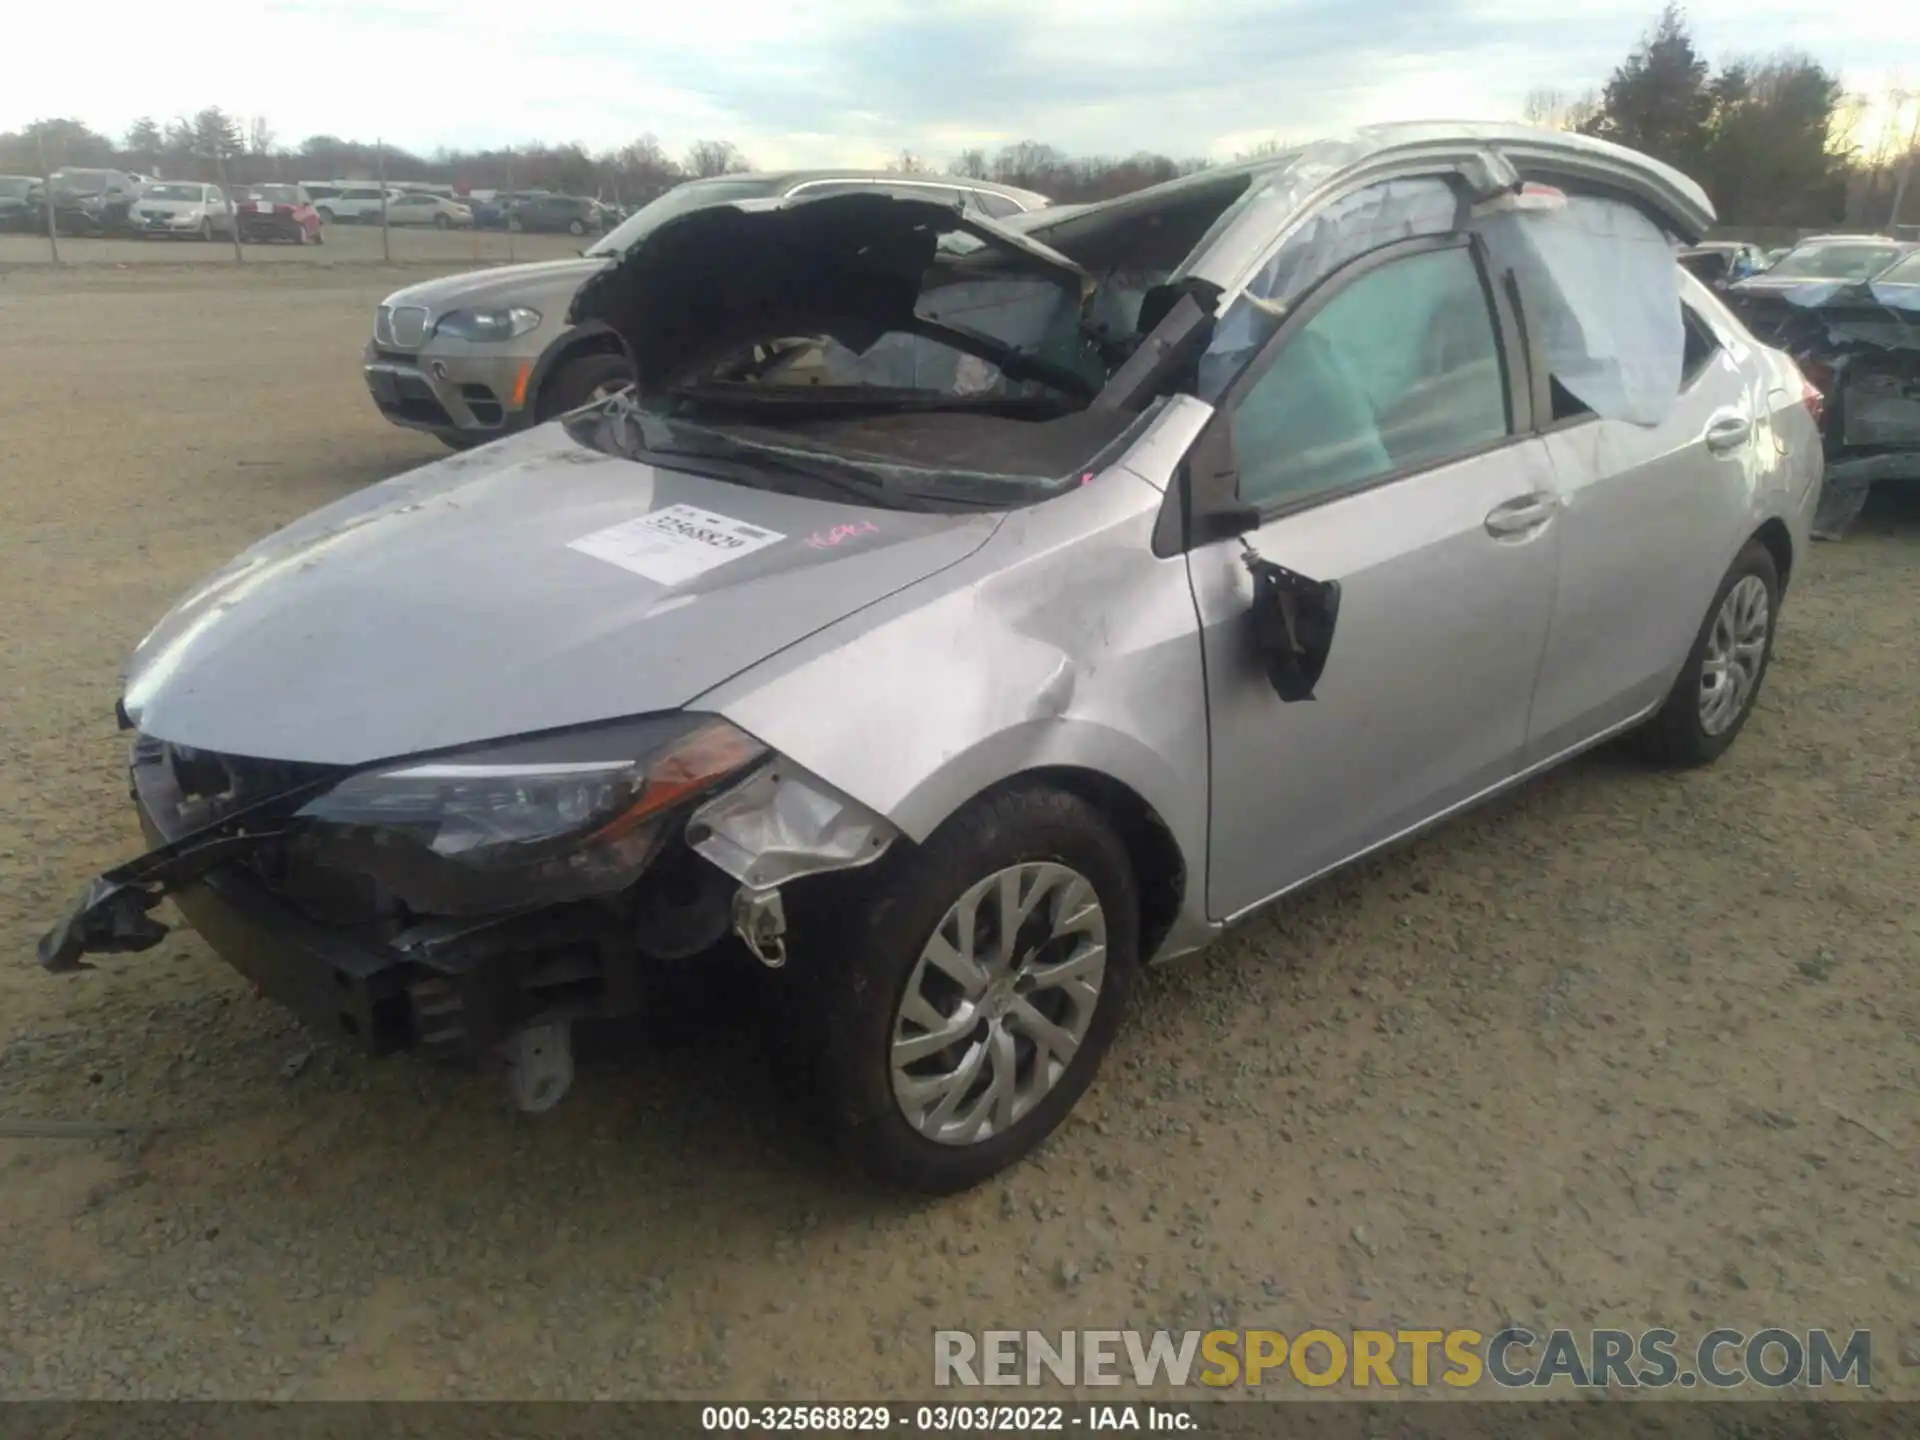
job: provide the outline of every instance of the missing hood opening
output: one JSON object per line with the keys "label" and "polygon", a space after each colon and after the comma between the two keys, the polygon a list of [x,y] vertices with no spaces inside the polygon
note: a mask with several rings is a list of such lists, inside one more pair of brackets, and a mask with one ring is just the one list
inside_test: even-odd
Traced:
{"label": "missing hood opening", "polygon": [[[765,205],[727,204],[700,209],[670,221],[581,288],[569,313],[572,324],[603,323],[620,335],[632,358],[642,393],[681,383],[740,348],[790,335],[821,334],[859,354],[890,333],[923,334],[998,365],[1010,376],[1026,373],[1074,389],[1085,388],[1079,377],[1057,370],[1006,341],[966,327],[927,319],[920,307],[932,270],[1037,276],[1051,282],[1083,309],[1094,290],[1094,279],[1074,262],[1021,234],[943,203],[871,194],[844,194]],[[980,242],[976,247],[940,243],[956,233]]]}

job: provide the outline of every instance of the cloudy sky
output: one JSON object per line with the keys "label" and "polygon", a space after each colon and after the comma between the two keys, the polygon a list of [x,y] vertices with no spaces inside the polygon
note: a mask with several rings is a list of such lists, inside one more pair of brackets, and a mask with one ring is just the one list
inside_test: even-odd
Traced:
{"label": "cloudy sky", "polygon": [[[94,0],[81,28],[61,5],[28,5],[8,21],[11,62],[0,90],[0,130],[46,115],[72,115],[113,134],[142,114],[162,119],[213,103],[244,116],[264,115],[282,142],[319,132],[389,141],[414,150],[573,139],[598,150],[651,131],[676,155],[695,137],[732,138],[760,165],[876,164],[906,148],[941,163],[962,149],[1033,137],[1077,153],[1161,152],[1222,158],[1269,136],[1296,138],[1370,119],[1515,117],[1529,89],[1596,87],[1654,19],[1658,0],[833,0],[611,0],[166,0]],[[1696,0],[1687,12],[1708,58],[1797,46],[1839,70],[1852,90],[1920,89],[1920,5],[1887,1],[1868,25],[1858,7],[1817,0]]]}

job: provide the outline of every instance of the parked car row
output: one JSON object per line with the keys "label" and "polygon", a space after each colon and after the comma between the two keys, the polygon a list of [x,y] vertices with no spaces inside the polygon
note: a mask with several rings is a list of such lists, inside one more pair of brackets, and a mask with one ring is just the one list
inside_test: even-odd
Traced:
{"label": "parked car row", "polygon": [[518,1105],[544,1111],[572,1084],[571,1027],[644,1009],[660,984],[740,963],[759,977],[825,1126],[870,1175],[931,1192],[975,1185],[1040,1145],[1091,1084],[1145,966],[1182,957],[1297,889],[1619,735],[1666,767],[1708,765],[1733,746],[1760,695],[1789,578],[1802,573],[1822,472],[1818,391],[1674,259],[1715,223],[1701,187],[1661,162],[1587,136],[1483,122],[1380,125],[1085,206],[968,184],[840,175],[733,176],[679,187],[568,262],[467,275],[398,291],[379,307],[365,376],[384,415],[458,441],[525,431],[347,496],[257,544],[186,595],[132,654],[118,707],[146,851],[100,876],[39,943],[48,970],[161,943],[163,897],[247,977],[344,1043],[453,1061],[501,1056]]}
{"label": "parked car row", "polygon": [[389,225],[463,229],[475,225],[469,205],[431,191],[375,186],[313,186],[285,183],[222,186],[194,181],[165,181],[113,170],[56,170],[50,181],[28,176],[0,176],[0,230],[46,233],[46,190],[52,185],[55,224],[64,236],[166,236],[201,239],[232,236],[237,226],[241,238],[322,243],[324,226],[338,221],[380,223],[383,207]]}

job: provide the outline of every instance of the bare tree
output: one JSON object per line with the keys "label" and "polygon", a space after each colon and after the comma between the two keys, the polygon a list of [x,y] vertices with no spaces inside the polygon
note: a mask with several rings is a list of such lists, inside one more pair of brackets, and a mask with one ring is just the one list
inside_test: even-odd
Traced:
{"label": "bare tree", "polygon": [[1288,148],[1278,136],[1269,136],[1258,142],[1246,151],[1236,154],[1235,160],[1247,160],[1258,159],[1282,153]]}
{"label": "bare tree", "polygon": [[247,121],[245,147],[247,154],[255,156],[265,156],[274,152],[277,137],[265,117],[256,115]]}
{"label": "bare tree", "polygon": [[921,158],[908,149],[902,149],[896,157],[889,161],[886,168],[892,172],[909,174],[926,173],[932,168]]}
{"label": "bare tree", "polygon": [[975,148],[964,151],[949,165],[949,173],[959,177],[980,180],[990,179],[988,159],[984,150]]}
{"label": "bare tree", "polygon": [[1528,92],[1522,103],[1522,115],[1526,123],[1562,131],[1583,131],[1595,120],[1599,107],[1598,95],[1590,90],[1572,99],[1563,91],[1550,87],[1538,87]]}
{"label": "bare tree", "polygon": [[1562,91],[1549,87],[1537,87],[1528,91],[1522,103],[1522,116],[1527,123],[1538,126],[1558,128],[1556,123],[1566,108],[1566,100]]}
{"label": "bare tree", "polygon": [[686,171],[694,177],[707,178],[732,173],[745,172],[751,168],[747,159],[732,142],[724,140],[696,140],[689,148],[685,165]]}

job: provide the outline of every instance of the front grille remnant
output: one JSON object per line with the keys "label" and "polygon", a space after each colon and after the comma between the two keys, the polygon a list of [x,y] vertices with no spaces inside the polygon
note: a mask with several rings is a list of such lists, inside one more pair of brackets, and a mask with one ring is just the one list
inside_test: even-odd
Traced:
{"label": "front grille remnant", "polygon": [[381,306],[377,309],[374,330],[374,342],[377,348],[398,348],[410,351],[418,349],[426,339],[429,312],[424,306]]}

